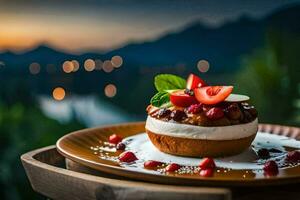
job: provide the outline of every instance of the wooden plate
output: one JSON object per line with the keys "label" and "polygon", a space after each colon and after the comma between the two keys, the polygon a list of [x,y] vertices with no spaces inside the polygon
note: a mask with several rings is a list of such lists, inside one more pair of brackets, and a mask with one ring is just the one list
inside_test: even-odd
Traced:
{"label": "wooden plate", "polygon": [[[111,134],[118,134],[124,138],[136,135],[144,132],[144,122],[140,122],[136,123],[129,123],[82,130],[71,133],[58,140],[56,145],[58,150],[61,154],[69,159],[84,165],[104,172],[135,179],[159,183],[189,185],[205,185],[228,186],[246,186],[269,185],[291,183],[300,182],[300,169],[299,165],[289,168],[280,169],[278,176],[268,177],[260,176],[249,171],[249,173],[245,174],[245,170],[232,170],[226,173],[215,173],[214,177],[205,178],[200,176],[184,174],[161,174],[150,170],[146,170],[139,166],[121,165],[117,162],[112,160],[100,158],[99,153],[95,154],[91,147],[99,146],[105,142]],[[262,131],[274,134],[288,136],[299,140],[300,134],[300,129],[298,128],[275,125],[261,124],[259,128]],[[120,153],[115,153],[103,152],[110,156],[116,156]]]}

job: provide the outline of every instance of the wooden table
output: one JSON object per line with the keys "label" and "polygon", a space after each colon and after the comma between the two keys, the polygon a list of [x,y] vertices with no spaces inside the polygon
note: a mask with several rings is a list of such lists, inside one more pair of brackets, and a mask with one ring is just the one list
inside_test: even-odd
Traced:
{"label": "wooden table", "polygon": [[32,186],[35,191],[52,199],[70,199],[74,200],[79,199],[96,199],[100,200],[129,199],[173,199],[171,200],[183,199],[187,200],[192,199],[226,200],[235,199],[248,200],[253,199],[257,200],[264,199],[276,200],[281,199],[300,199],[300,184],[273,186],[271,187],[265,186],[253,188],[254,187],[236,187],[232,188],[212,187],[205,187],[166,185],[131,180],[121,177],[103,173],[89,168],[69,160],[65,160],[56,150],[55,146],[51,146],[32,151],[21,156],[22,163]]}

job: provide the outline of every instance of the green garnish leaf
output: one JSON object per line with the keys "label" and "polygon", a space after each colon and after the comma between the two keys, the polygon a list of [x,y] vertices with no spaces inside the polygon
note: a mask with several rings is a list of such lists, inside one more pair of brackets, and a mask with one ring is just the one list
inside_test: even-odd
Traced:
{"label": "green garnish leaf", "polygon": [[171,103],[170,102],[169,93],[165,92],[159,92],[153,96],[150,101],[150,102],[153,106],[160,107],[164,105],[165,104]]}
{"label": "green garnish leaf", "polygon": [[160,74],[155,77],[154,82],[156,89],[160,92],[164,92],[167,90],[185,89],[186,85],[186,80],[178,76],[170,74]]}

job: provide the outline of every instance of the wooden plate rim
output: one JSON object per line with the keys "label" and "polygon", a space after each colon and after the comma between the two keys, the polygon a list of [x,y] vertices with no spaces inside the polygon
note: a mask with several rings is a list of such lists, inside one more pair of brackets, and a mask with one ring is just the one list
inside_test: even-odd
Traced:
{"label": "wooden plate rim", "polygon": [[[243,179],[243,182],[239,179],[226,179],[226,180],[214,178],[214,179],[205,178],[201,179],[194,179],[182,177],[178,177],[168,176],[157,174],[150,174],[141,172],[133,171],[123,168],[116,166],[109,165],[84,159],[75,155],[71,154],[63,149],[60,144],[64,139],[73,135],[101,129],[110,129],[118,127],[135,126],[139,126],[145,124],[144,120],[139,122],[135,122],[116,124],[102,126],[93,128],[89,128],[76,131],[70,133],[62,137],[57,141],[56,146],[57,150],[65,157],[71,160],[79,163],[86,166],[102,171],[106,173],[110,173],[125,177],[134,178],[132,179],[139,180],[148,181],[156,183],[179,184],[183,184],[200,185],[237,186],[245,186],[262,185],[262,186],[266,184],[270,185],[274,185],[286,183],[293,183],[300,182],[300,175],[296,176],[282,177],[256,178],[257,179]],[[300,128],[296,127],[273,124],[259,124],[259,131],[264,132],[264,131],[270,133],[294,138],[298,140],[300,139]],[[169,181],[164,180],[160,180],[161,176],[164,179],[169,179]],[[143,176],[137,179],[136,174]],[[96,165],[97,167],[93,166]]]}

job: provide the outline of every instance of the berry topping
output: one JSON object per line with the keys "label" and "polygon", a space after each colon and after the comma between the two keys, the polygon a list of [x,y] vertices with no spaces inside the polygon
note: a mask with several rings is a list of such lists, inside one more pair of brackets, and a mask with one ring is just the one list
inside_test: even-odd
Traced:
{"label": "berry topping", "polygon": [[224,115],[224,113],[222,109],[217,107],[214,107],[212,108],[206,112],[206,117],[210,119],[215,120],[222,118]]}
{"label": "berry topping", "polygon": [[144,168],[154,168],[159,166],[163,164],[162,162],[151,160],[147,160],[149,161],[144,162]]}
{"label": "berry topping", "polygon": [[207,87],[203,87],[194,89],[195,96],[198,101],[204,104],[208,104],[210,105],[219,103],[223,101],[229,96],[233,89],[233,87],[231,86],[205,86]]}
{"label": "berry topping", "polygon": [[290,153],[289,151],[286,157],[286,160],[289,162],[296,162],[300,161],[300,152],[298,151],[291,151]]}
{"label": "berry topping", "polygon": [[173,105],[180,107],[187,107],[193,104],[194,104],[198,103],[195,97],[188,94],[186,94],[184,90],[178,90],[176,91],[171,93],[170,96],[170,100]]}
{"label": "berry topping", "polygon": [[165,168],[166,172],[173,172],[181,168],[181,166],[175,163],[172,163],[170,164]]}
{"label": "berry topping", "polygon": [[199,167],[202,169],[200,170],[210,169],[214,169],[216,166],[214,160],[211,158],[205,158],[200,162]]}
{"label": "berry topping", "polygon": [[124,143],[120,142],[116,145],[116,150],[125,150],[126,146]]}
{"label": "berry topping", "polygon": [[193,74],[190,74],[187,80],[187,83],[186,88],[190,90],[192,90],[196,88],[206,86],[207,84],[199,77]]}
{"label": "berry topping", "polygon": [[122,141],[123,138],[115,134],[111,135],[109,137],[109,143],[116,144],[117,144]]}
{"label": "berry topping", "polygon": [[274,176],[278,174],[278,167],[275,161],[271,160],[269,161],[268,161],[264,164],[263,171],[264,169],[264,174],[267,176]]}
{"label": "berry topping", "polygon": [[209,168],[207,169],[205,169],[201,170],[199,174],[201,175],[199,176],[205,177],[209,177],[213,176],[214,170]]}
{"label": "berry topping", "polygon": [[194,96],[194,91],[189,89],[185,89],[184,92],[186,94],[191,95],[189,96]]}
{"label": "berry topping", "polygon": [[163,109],[160,109],[157,113],[158,118],[163,118],[168,117],[171,113],[171,111],[170,110],[166,108],[161,108]]}
{"label": "berry topping", "polygon": [[201,112],[202,110],[202,104],[194,104],[190,106],[189,106],[187,110],[188,113],[196,114]]}
{"label": "berry topping", "polygon": [[135,154],[129,151],[128,151],[121,153],[119,156],[119,160],[122,162],[128,162],[126,163],[132,162],[136,160],[138,160],[138,159],[135,155]]}
{"label": "berry topping", "polygon": [[264,159],[266,159],[270,158],[270,154],[268,150],[269,149],[263,148],[259,149],[257,152],[257,156],[258,154],[259,158]]}
{"label": "berry topping", "polygon": [[170,115],[173,120],[178,122],[183,120],[183,119],[187,118],[187,116],[184,111],[178,110],[173,110],[171,114],[172,115]]}
{"label": "berry topping", "polygon": [[241,118],[242,114],[241,110],[240,109],[238,104],[237,103],[233,103],[229,105],[225,110],[225,111],[226,117],[227,115],[230,119],[234,120],[237,120]]}

